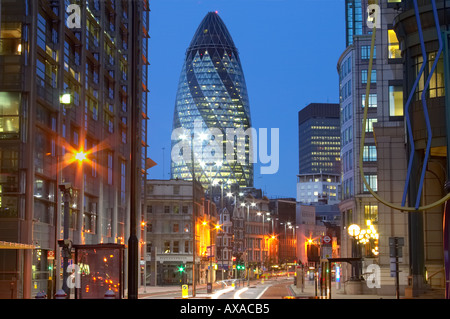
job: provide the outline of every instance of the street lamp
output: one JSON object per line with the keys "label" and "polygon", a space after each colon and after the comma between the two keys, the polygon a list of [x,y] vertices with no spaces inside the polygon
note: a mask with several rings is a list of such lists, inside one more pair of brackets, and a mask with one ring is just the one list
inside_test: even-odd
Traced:
{"label": "street lamp", "polygon": [[[353,224],[348,227],[348,233],[352,238],[352,257],[358,257],[357,249],[356,244],[357,246],[357,236],[361,233],[361,229],[359,225],[355,224]],[[355,268],[355,274],[354,274],[356,278],[352,278],[355,280],[359,280],[359,263],[360,262],[356,261]]]}
{"label": "street lamp", "polygon": [[72,102],[72,97],[70,93],[62,93],[64,94],[60,95],[59,100],[61,104],[66,105],[70,105]]}

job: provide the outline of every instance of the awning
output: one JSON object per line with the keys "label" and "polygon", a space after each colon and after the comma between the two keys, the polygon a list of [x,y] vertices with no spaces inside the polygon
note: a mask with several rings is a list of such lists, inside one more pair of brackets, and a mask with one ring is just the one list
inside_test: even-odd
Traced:
{"label": "awning", "polygon": [[18,243],[2,241],[0,241],[0,249],[35,249],[36,247],[34,245]]}

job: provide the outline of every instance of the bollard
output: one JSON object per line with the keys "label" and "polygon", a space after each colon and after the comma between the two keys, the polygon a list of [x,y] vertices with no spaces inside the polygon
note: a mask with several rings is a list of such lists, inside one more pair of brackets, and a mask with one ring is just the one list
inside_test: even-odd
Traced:
{"label": "bollard", "polygon": [[105,292],[104,299],[115,299],[115,294],[113,290],[109,289],[106,293]]}
{"label": "bollard", "polygon": [[67,295],[64,290],[61,289],[57,291],[55,295],[55,299],[66,299],[67,297]]}
{"label": "bollard", "polygon": [[41,291],[42,292],[38,292],[35,297],[35,299],[47,299],[47,294],[46,296],[45,292]]}

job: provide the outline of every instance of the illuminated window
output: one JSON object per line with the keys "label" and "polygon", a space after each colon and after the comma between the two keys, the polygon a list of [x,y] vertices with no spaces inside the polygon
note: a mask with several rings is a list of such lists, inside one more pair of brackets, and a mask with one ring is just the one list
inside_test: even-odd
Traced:
{"label": "illuminated window", "polygon": [[[429,87],[429,98],[433,98],[441,96],[445,96],[445,92],[444,71],[444,66],[443,55],[441,55],[439,59],[433,74],[430,80]],[[434,63],[437,53],[433,52],[428,54],[428,67],[430,71]]]}
{"label": "illuminated window", "polygon": [[373,132],[373,124],[377,122],[377,119],[375,118],[370,118],[366,119],[366,126],[365,131],[368,132]]}
{"label": "illuminated window", "polygon": [[[377,190],[377,175],[373,174],[366,174],[368,175],[364,175],[367,182],[368,182],[369,186],[372,190],[376,192]],[[368,192],[368,190],[366,187],[365,183],[363,183],[363,186],[364,192]]]}
{"label": "illuminated window", "polygon": [[363,161],[376,161],[377,159],[377,150],[375,145],[366,145],[364,146],[363,157]]}
{"label": "illuminated window", "polygon": [[395,30],[388,30],[388,58],[390,59],[401,58],[401,51],[399,48],[399,42],[395,32],[393,31]]}
{"label": "illuminated window", "polygon": [[19,128],[19,107],[21,98],[20,93],[10,92],[0,92],[0,139],[13,138],[18,138]]}
{"label": "illuminated window", "polygon": [[[377,95],[376,93],[374,94],[369,94],[369,108],[372,107],[377,107]],[[366,94],[362,94],[361,96],[362,104],[363,109],[365,106]]]}
{"label": "illuminated window", "polygon": [[18,55],[22,54],[22,46],[21,42],[22,34],[22,24],[19,22],[5,22],[0,29],[0,55]]}
{"label": "illuminated window", "polygon": [[364,205],[364,218],[365,220],[369,220],[373,222],[377,222],[378,220],[378,205],[368,204],[370,205]]}
{"label": "illuminated window", "polygon": [[403,90],[402,86],[389,86],[389,104],[390,116],[403,116]]}

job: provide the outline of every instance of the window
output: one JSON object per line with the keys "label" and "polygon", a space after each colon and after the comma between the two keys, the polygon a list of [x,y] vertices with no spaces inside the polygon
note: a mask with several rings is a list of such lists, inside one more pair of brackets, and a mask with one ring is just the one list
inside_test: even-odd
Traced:
{"label": "window", "polygon": [[174,223],[173,226],[172,230],[174,233],[178,233],[179,231],[179,225],[178,223]]}
{"label": "window", "polygon": [[[22,39],[22,24],[19,22],[8,22],[3,24],[0,33],[0,55],[21,55],[23,50],[21,41]],[[39,27],[39,20],[38,25]]]}
{"label": "window", "polygon": [[166,214],[170,213],[170,206],[164,206],[164,213],[168,213]]}
{"label": "window", "polygon": [[153,212],[153,207],[154,206],[150,205],[148,206],[147,207],[147,214],[152,214]]}
{"label": "window", "polygon": [[368,204],[370,205],[364,205],[364,216],[365,220],[369,220],[373,222],[377,222],[378,220],[378,205]]}
{"label": "window", "polygon": [[399,48],[399,42],[395,32],[391,29],[389,30],[388,31],[388,58],[390,59],[401,58],[401,51]]}
{"label": "window", "polygon": [[189,241],[185,241],[185,245],[184,252],[187,253],[189,252]]}
{"label": "window", "polygon": [[[373,174],[366,174],[368,175],[364,175],[367,182],[368,182],[369,186],[372,190],[376,192],[377,190],[377,175]],[[368,192],[369,191],[366,186],[364,182],[363,185],[364,192]]]}
{"label": "window", "polygon": [[366,145],[364,146],[363,157],[363,161],[377,161],[377,150],[375,145]]}
{"label": "window", "polygon": [[403,116],[403,90],[402,86],[389,86],[389,106],[390,116]]}
{"label": "window", "polygon": [[[360,71],[362,72],[361,76],[361,80],[363,84],[366,84],[368,79],[368,70],[364,70]],[[376,70],[372,70],[371,77],[371,83],[376,83],[377,80],[376,75]]]}
{"label": "window", "polygon": [[181,252],[179,250],[179,241],[174,241],[173,244],[173,253],[177,253]]}
{"label": "window", "polygon": [[170,241],[165,241],[164,243],[163,252],[166,254],[171,252],[170,247]]}
{"label": "window", "polygon": [[125,161],[121,161],[121,182],[120,195],[121,205],[125,205],[126,203],[126,163]]}
{"label": "window", "polygon": [[108,152],[107,157],[107,180],[109,185],[112,185],[113,181],[113,154],[112,152]]}
{"label": "window", "polygon": [[[371,46],[369,45],[365,45],[367,46],[361,46],[361,59],[363,60],[370,59],[370,52]],[[376,58],[376,46],[374,46],[374,58]]]}
{"label": "window", "polygon": [[39,13],[38,12],[37,31],[37,44],[44,50],[46,50],[46,21],[44,17]]}
{"label": "window", "polygon": [[178,185],[174,185],[173,188],[173,194],[175,195],[179,195],[180,193],[180,186]]}
{"label": "window", "polygon": [[183,214],[187,214],[188,212],[188,206],[182,206],[182,212]]}
{"label": "window", "polygon": [[21,98],[20,93],[12,92],[0,92],[0,139],[14,138],[18,138],[19,128],[19,110]]}
{"label": "window", "polygon": [[[373,107],[377,107],[377,95],[376,93],[374,94],[369,94],[369,108]],[[362,102],[362,106],[363,108],[365,107],[366,95],[367,94],[362,94],[361,97]]]}
{"label": "window", "polygon": [[373,132],[373,124],[377,122],[377,119],[375,118],[369,118],[367,119],[366,120],[366,125],[365,132]]}
{"label": "window", "polygon": [[[441,54],[433,74],[430,80],[429,87],[429,97],[432,98],[443,96],[445,96],[445,92],[444,71],[444,66],[443,55]],[[436,54],[437,53],[433,52],[428,54],[428,69],[431,70],[436,58]]]}

